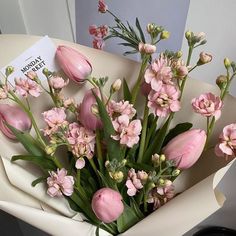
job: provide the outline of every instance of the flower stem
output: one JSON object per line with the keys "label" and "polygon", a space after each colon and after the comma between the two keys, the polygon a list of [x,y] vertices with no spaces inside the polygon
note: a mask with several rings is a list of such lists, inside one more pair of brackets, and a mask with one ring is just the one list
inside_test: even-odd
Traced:
{"label": "flower stem", "polygon": [[145,146],[145,150],[146,150],[149,143],[151,137],[156,128],[158,119],[158,116],[156,116],[153,122],[152,123],[152,124],[148,132],[146,139]]}
{"label": "flower stem", "polygon": [[140,90],[141,82],[144,75],[144,72],[148,62],[150,55],[145,55],[143,58],[139,73],[138,78],[132,91],[132,96],[131,103],[134,104],[135,104],[139,90]]}
{"label": "flower stem", "polygon": [[143,123],[142,127],[142,131],[140,145],[138,157],[137,162],[140,163],[142,162],[142,159],[145,147],[145,143],[147,130],[148,119],[149,109],[147,105],[147,99],[146,99],[144,111]]}

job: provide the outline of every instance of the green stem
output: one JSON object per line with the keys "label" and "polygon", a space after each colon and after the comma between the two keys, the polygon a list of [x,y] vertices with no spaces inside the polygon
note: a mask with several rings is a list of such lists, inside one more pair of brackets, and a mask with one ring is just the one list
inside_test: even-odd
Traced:
{"label": "green stem", "polygon": [[140,90],[141,82],[144,75],[144,72],[148,62],[150,55],[146,55],[145,57],[144,55],[142,62],[139,73],[138,78],[132,91],[132,96],[131,103],[134,104],[135,104],[139,90]]}
{"label": "green stem", "polygon": [[93,82],[91,78],[87,78],[86,80],[92,85],[95,87],[93,88],[98,88],[97,84],[94,82]]}
{"label": "green stem", "polygon": [[102,150],[101,143],[100,131],[98,130],[96,130],[96,142],[97,156],[100,169],[100,170],[103,174],[104,165],[103,160]]}
{"label": "green stem", "polygon": [[143,123],[142,127],[142,131],[140,145],[138,157],[137,162],[140,163],[142,162],[142,159],[145,147],[145,143],[147,130],[148,118],[149,109],[147,105],[147,99],[146,99],[144,111]]}
{"label": "green stem", "polygon": [[63,167],[56,157],[53,157],[52,159],[56,166],[60,169],[64,168]]}
{"label": "green stem", "polygon": [[80,170],[77,170],[76,177],[76,185],[79,189],[80,185]]}

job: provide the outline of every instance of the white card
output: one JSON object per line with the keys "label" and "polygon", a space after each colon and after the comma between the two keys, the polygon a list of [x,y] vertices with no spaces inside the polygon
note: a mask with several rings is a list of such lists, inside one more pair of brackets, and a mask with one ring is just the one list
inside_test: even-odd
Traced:
{"label": "white card", "polygon": [[60,70],[55,60],[55,58],[56,46],[48,36],[45,36],[25,51],[19,56],[12,61],[7,65],[0,70],[3,74],[4,76],[5,74],[5,70],[7,66],[13,66],[14,68],[14,72],[10,75],[8,80],[13,83],[14,79],[19,77],[24,78],[27,72],[30,71],[35,71],[40,79],[42,80],[46,79],[42,72],[43,68],[47,68],[51,71],[56,71]]}

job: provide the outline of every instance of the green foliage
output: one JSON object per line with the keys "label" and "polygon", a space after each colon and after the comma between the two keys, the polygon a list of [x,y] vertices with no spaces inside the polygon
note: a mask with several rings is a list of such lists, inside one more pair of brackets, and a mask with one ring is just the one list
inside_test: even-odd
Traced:
{"label": "green foliage", "polygon": [[131,92],[130,91],[126,80],[124,78],[123,80],[123,96],[125,101],[127,101],[131,102],[132,96]]}

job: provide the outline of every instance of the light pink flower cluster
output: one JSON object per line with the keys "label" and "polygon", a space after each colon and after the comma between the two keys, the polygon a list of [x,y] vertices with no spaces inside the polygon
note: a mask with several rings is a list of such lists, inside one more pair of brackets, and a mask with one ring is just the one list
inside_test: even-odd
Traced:
{"label": "light pink flower cluster", "polygon": [[0,89],[0,99],[6,99],[8,97],[8,93],[9,89],[7,85],[3,85]]}
{"label": "light pink flower cluster", "polygon": [[136,112],[137,111],[133,108],[133,104],[131,104],[127,101],[125,101],[123,100],[119,102],[115,102],[114,100],[111,100],[108,105],[107,109],[110,116],[113,120],[119,116],[124,115],[126,115],[131,119],[135,116]]}
{"label": "light pink flower cluster", "polygon": [[151,54],[155,52],[156,52],[156,46],[151,44],[147,44],[142,42],[140,42],[138,46],[140,54],[141,53]]}
{"label": "light pink flower cluster", "polygon": [[42,90],[36,82],[28,78],[24,79],[20,78],[15,78],[15,87],[16,93],[24,97],[28,97],[26,96],[30,95],[34,97],[39,97],[42,91]]}
{"label": "light pink flower cluster", "polygon": [[[67,135],[67,139],[72,149],[72,153],[79,158],[85,156],[90,159],[91,158],[93,157],[95,144],[95,135],[92,131],[85,128],[77,123],[74,122],[69,125],[69,130]],[[82,160],[80,158],[78,163],[76,163],[76,168],[77,166],[79,170],[81,167],[81,161],[84,161]]]}
{"label": "light pink flower cluster", "polygon": [[143,188],[143,183],[144,185],[148,177],[148,174],[144,171],[138,171],[137,174],[133,168],[131,168],[128,173],[128,177],[126,183],[126,187],[128,188],[127,193],[129,196],[133,196],[136,195],[137,191]]}
{"label": "light pink flower cluster", "polygon": [[68,79],[65,81],[62,77],[56,76],[52,76],[49,80],[49,82],[50,86],[54,89],[61,89],[68,85],[69,81],[69,79]]}
{"label": "light pink flower cluster", "polygon": [[144,74],[145,82],[151,85],[151,88],[156,91],[160,90],[163,84],[172,84],[172,80],[173,76],[172,70],[168,63],[168,60],[162,56],[161,57],[152,62],[152,63],[147,69]]}
{"label": "light pink flower cluster", "polygon": [[215,96],[215,95],[209,92],[201,95],[197,98],[194,98],[192,101],[192,106],[195,112],[200,114],[206,117],[209,117],[214,116],[216,120],[219,119],[220,115],[221,115],[221,111],[223,104],[223,103],[219,96]]}
{"label": "light pink flower cluster", "polygon": [[106,5],[104,0],[99,0],[98,5],[98,11],[101,13],[106,13],[107,9],[108,11],[108,6]]}
{"label": "light pink flower cluster", "polygon": [[227,157],[225,158],[229,157],[227,156],[234,157],[236,156],[236,123],[235,123],[225,126],[222,132],[219,137],[219,143],[216,145],[215,150],[216,155],[218,156]]}
{"label": "light pink flower cluster", "polygon": [[97,49],[101,49],[102,50],[105,45],[103,38],[107,36],[108,32],[108,26],[106,25],[102,25],[98,27],[99,26],[94,25],[90,25],[89,27],[89,31],[90,35],[94,36],[93,41],[93,47]]}
{"label": "light pink flower cluster", "polygon": [[180,110],[180,103],[178,99],[179,99],[180,94],[178,90],[175,86],[171,85],[162,85],[161,89],[159,91],[151,90],[148,96],[148,107],[152,110],[154,114],[161,117],[165,117],[171,112],[175,112]]}
{"label": "light pink flower cluster", "polygon": [[55,133],[58,129],[60,127],[67,125],[68,123],[66,120],[66,116],[65,109],[63,108],[53,108],[53,109],[46,111],[42,113],[45,121],[47,123],[47,127],[44,130],[44,134],[49,136],[50,135],[53,133]]}
{"label": "light pink flower cluster", "polygon": [[51,175],[47,179],[48,188],[47,193],[52,197],[59,197],[63,194],[67,196],[71,196],[73,193],[73,189],[74,181],[73,176],[69,176],[67,175],[67,171],[63,168],[61,169],[57,169],[57,172],[52,171],[48,173]]}
{"label": "light pink flower cluster", "polygon": [[127,115],[122,115],[112,121],[113,125],[113,126],[116,132],[116,135],[112,135],[112,138],[116,140],[119,140],[121,145],[122,144],[125,145],[131,148],[136,144],[139,142],[139,136],[141,132],[141,128],[142,129],[140,120],[137,119],[130,122],[129,116]]}
{"label": "light pink flower cluster", "polygon": [[153,209],[155,210],[160,207],[173,198],[175,194],[174,189],[174,185],[172,184],[168,186],[155,188],[150,191],[149,194],[147,202],[149,203],[153,203]]}

